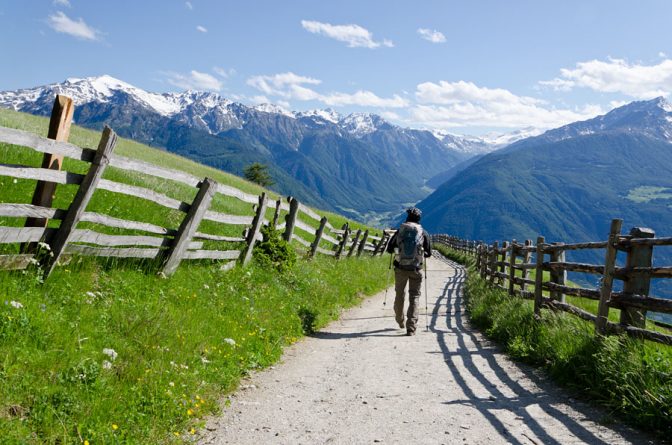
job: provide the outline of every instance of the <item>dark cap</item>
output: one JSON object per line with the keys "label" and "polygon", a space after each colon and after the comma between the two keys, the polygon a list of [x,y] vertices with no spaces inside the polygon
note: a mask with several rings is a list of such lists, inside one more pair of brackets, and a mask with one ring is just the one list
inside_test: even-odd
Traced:
{"label": "dark cap", "polygon": [[411,207],[406,210],[407,216],[407,221],[412,222],[419,222],[422,216],[422,214],[421,210],[415,207]]}

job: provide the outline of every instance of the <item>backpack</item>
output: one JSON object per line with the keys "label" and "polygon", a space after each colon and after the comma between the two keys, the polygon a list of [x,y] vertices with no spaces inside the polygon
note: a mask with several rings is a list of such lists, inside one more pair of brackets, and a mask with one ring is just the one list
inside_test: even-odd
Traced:
{"label": "backpack", "polygon": [[423,250],[423,229],[420,224],[409,222],[402,223],[397,233],[397,240],[398,254],[397,261],[400,269],[407,270],[419,270],[422,266],[424,257]]}

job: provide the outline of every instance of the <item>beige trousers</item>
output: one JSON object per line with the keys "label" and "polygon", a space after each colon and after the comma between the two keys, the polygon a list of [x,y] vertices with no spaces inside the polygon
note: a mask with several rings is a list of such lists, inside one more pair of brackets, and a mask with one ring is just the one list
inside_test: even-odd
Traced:
{"label": "beige trousers", "polygon": [[405,324],[407,331],[415,332],[418,319],[419,308],[418,304],[421,291],[422,279],[422,271],[409,271],[395,268],[395,289],[396,293],[394,307],[396,320],[399,324],[403,324],[404,320],[404,313],[405,291],[406,285],[408,282],[409,294],[409,304],[406,316],[407,319]]}

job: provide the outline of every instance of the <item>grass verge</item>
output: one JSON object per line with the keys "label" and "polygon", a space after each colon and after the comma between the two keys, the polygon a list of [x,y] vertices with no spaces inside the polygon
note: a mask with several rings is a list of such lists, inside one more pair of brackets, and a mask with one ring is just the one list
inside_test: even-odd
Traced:
{"label": "grass verge", "polygon": [[83,258],[56,270],[44,285],[32,272],[0,274],[0,429],[3,443],[181,443],[202,428],[204,416],[217,413],[222,395],[236,387],[241,377],[250,371],[268,366],[278,359],[284,347],[338,317],[341,309],[358,303],[362,297],[385,287],[386,258],[320,258],[301,262],[284,273],[258,265],[221,272],[211,264],[185,264],[168,280],[146,272],[141,265],[127,262],[111,265]]}
{"label": "grass verge", "polygon": [[533,302],[511,297],[504,291],[490,287],[474,268],[472,258],[466,255],[441,246],[434,246],[445,256],[469,267],[464,297],[471,322],[489,337],[502,345],[511,357],[541,367],[558,383],[577,390],[584,396],[603,405],[614,415],[635,427],[654,432],[662,438],[669,438],[672,433],[672,348],[647,341],[635,340],[625,336],[596,337],[592,324],[571,315],[542,310],[542,322],[535,322],[533,315]]}

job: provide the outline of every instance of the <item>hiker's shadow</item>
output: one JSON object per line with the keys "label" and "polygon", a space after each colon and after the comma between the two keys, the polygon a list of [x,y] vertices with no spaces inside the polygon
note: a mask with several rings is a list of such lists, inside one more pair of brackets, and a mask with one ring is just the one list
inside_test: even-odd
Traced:
{"label": "hiker's shadow", "polygon": [[309,336],[313,338],[325,340],[335,340],[366,337],[397,337],[406,335],[398,329],[390,328],[380,329],[371,331],[347,332],[340,332],[318,331]]}
{"label": "hiker's shadow", "polygon": [[[596,414],[589,407],[570,401],[572,414],[567,413],[557,406],[563,403],[558,398],[553,385],[538,376],[532,368],[518,365],[516,374],[522,373],[524,378],[510,375],[502,365],[504,361],[497,347],[486,340],[479,339],[465,321],[462,306],[462,294],[466,273],[464,268],[450,261],[456,272],[445,284],[432,312],[430,328],[437,336],[440,352],[433,352],[442,354],[453,379],[461,389],[463,396],[459,395],[454,399],[444,402],[444,405],[465,405],[477,410],[492,426],[500,436],[501,440],[517,445],[526,445],[537,440],[544,444],[559,444],[566,441],[571,434],[575,440],[590,444],[605,445],[609,443],[581,424],[578,419],[595,418]],[[612,428],[627,440],[638,442],[637,434],[626,428],[612,424]],[[527,428],[528,432],[505,422],[503,411],[507,411]],[[531,381],[523,386],[518,380]],[[522,434],[524,438],[516,437],[512,433]],[[559,432],[559,424],[565,432]],[[532,416],[535,411],[541,414]],[[443,306],[448,310],[440,311]],[[537,438],[528,437],[529,433]]]}

